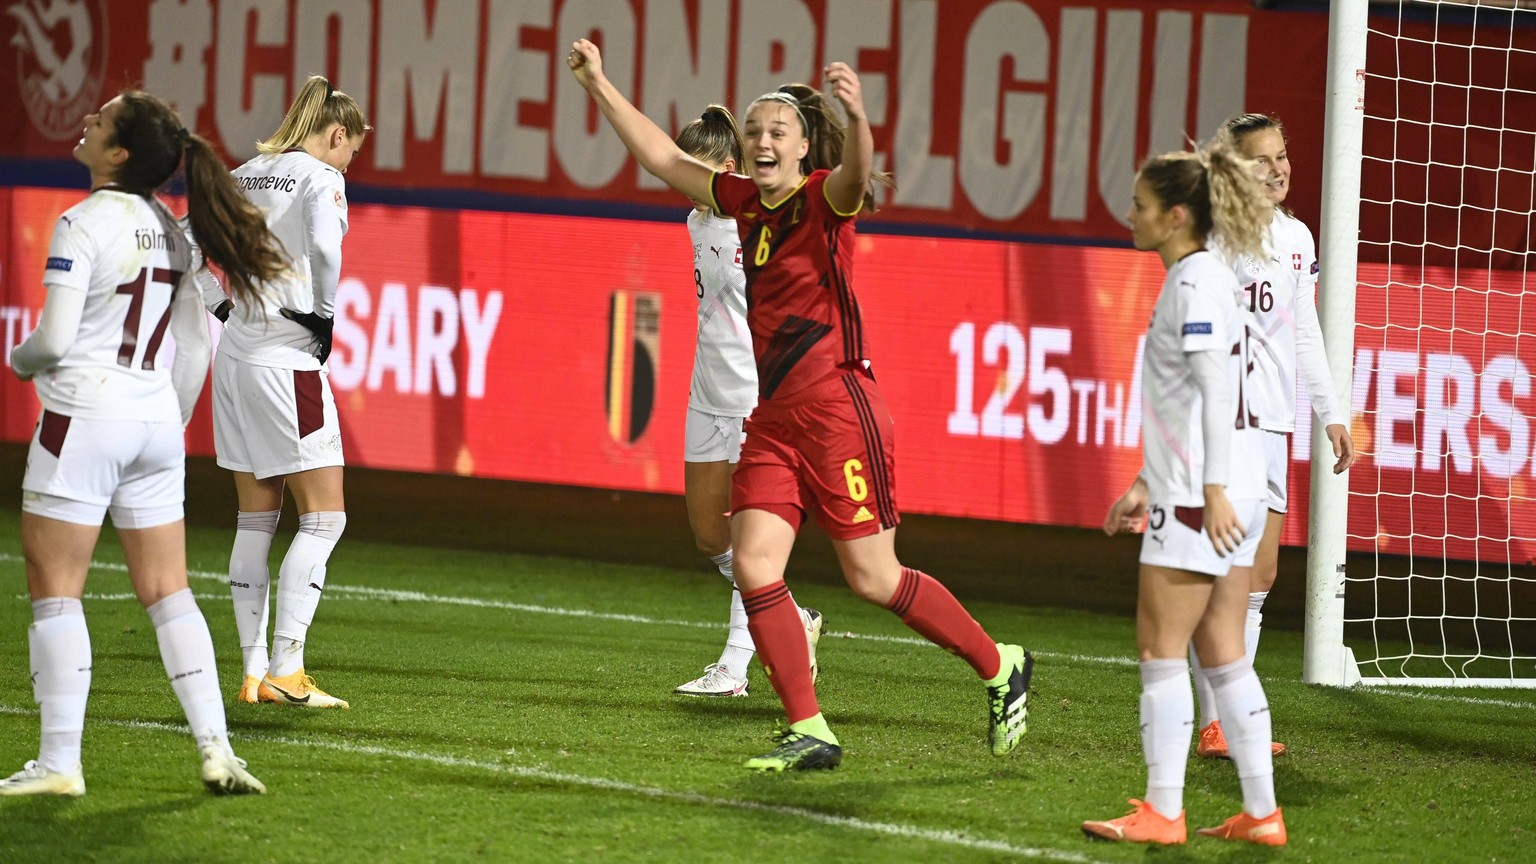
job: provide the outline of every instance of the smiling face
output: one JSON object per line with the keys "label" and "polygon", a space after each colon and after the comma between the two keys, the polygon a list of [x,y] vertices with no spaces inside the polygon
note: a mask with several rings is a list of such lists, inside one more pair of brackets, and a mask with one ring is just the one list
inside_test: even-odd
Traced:
{"label": "smiling face", "polygon": [[116,119],[122,107],[121,97],[114,97],[97,112],[85,116],[82,137],[73,150],[74,158],[89,169],[94,177],[109,178],[127,156],[127,151],[116,144]]}
{"label": "smiling face", "polygon": [[1277,205],[1283,203],[1288,193],[1291,170],[1286,143],[1279,129],[1271,127],[1258,130],[1243,137],[1239,143],[1239,150],[1245,157],[1257,161],[1260,167],[1259,178],[1268,197]]}
{"label": "smiling face", "polygon": [[797,109],[781,101],[765,99],[752,104],[744,126],[746,169],[765,198],[776,198],[793,190],[803,177],[799,164],[809,150],[809,143]]}

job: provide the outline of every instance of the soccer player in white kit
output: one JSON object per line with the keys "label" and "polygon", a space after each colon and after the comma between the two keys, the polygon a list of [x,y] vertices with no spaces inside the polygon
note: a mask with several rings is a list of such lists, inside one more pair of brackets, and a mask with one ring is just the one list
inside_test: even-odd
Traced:
{"label": "soccer player in white kit", "polygon": [[1229,718],[1231,749],[1243,790],[1243,810],[1217,827],[1198,830],[1201,834],[1268,845],[1284,845],[1287,833],[1274,794],[1268,702],[1242,646],[1242,623],[1248,584],[1228,575],[1234,565],[1251,565],[1263,528],[1265,506],[1262,431],[1247,399],[1251,316],[1238,300],[1236,280],[1227,262],[1205,249],[1207,237],[1218,230],[1228,248],[1259,255],[1270,208],[1254,177],[1255,165],[1219,142],[1199,153],[1172,153],[1150,159],[1138,172],[1129,217],[1136,249],[1157,251],[1168,271],[1146,335],[1143,363],[1143,468],[1132,487],[1109,508],[1104,527],[1107,534],[1143,530],[1138,591],[1137,637],[1142,681],[1140,720],[1148,777],[1145,801],[1132,799],[1133,811],[1124,817],[1081,824],[1087,837],[1114,841],[1171,844],[1186,841],[1183,789],[1194,711],[1186,653],[1192,640],[1204,658],[1223,716]]}
{"label": "soccer player in white kit", "polygon": [[[237,699],[313,708],[349,708],[349,703],[318,688],[304,667],[304,644],[325,585],[327,562],[345,527],[342,440],[326,365],[348,212],[343,175],[370,128],[354,100],[315,75],[304,84],[276,133],[258,146],[262,153],[232,172],[248,199],[262,211],[292,266],[287,278],[267,283],[258,302],[242,303],[211,295],[206,301],[225,325],[214,365],[214,417],[217,463],[234,472],[239,508],[229,579],[245,670]],[[300,525],[280,567],[271,652],[267,651],[270,576],[267,561],[286,487],[292,490]]]}
{"label": "soccer player in white kit", "polygon": [[[746,319],[745,276],[742,269],[740,240],[735,220],[714,215],[708,202],[694,202],[695,208],[687,218],[694,256],[694,285],[699,303],[697,344],[685,430],[685,500],[696,543],[732,585],[727,641],[718,661],[705,667],[704,674],[673,689],[675,693],[694,696],[745,697],[749,691],[747,668],[755,652],[742,598],[735,586],[729,516],[732,472],[741,455],[744,422],[756,403],[758,381],[750,333]],[[733,116],[721,105],[712,105],[680,131],[675,142],[684,151],[719,170],[735,171],[743,165],[741,135]],[[813,679],[816,674],[816,651],[824,618],[812,608],[799,610],[805,625]]]}
{"label": "soccer player in white kit", "polygon": [[133,587],[153,623],[161,656],[200,752],[202,781],[214,793],[264,793],[265,789],[231,750],[209,628],[187,585],[184,515],[184,428],[205,382],[210,348],[205,314],[192,274],[197,253],[182,226],[154,194],[185,158],[190,226],[203,255],[223,267],[237,296],[249,296],[260,280],[277,276],[286,266],[259,213],[246,202],[208,142],[190,133],[163,102],[144,92],[126,91],[89,116],[73,155],[91,171],[91,195],[59,217],[43,275],[48,294],[36,330],[10,354],[11,369],[23,380],[32,380],[43,410],[30,447],[22,497],[22,541],[34,618],[28,634],[34,694],[41,711],[39,757],[0,783],[0,795],[84,795],[81,745],[93,657],[81,599],[103,518],[109,511],[120,538]]}
{"label": "soccer player in white kit", "polygon": [[[1283,206],[1292,172],[1283,127],[1277,119],[1253,112],[1233,117],[1223,127],[1217,137],[1246,157],[1257,161],[1263,172],[1263,188],[1273,205],[1264,254],[1228,260],[1239,280],[1240,298],[1256,317],[1265,348],[1256,356],[1250,401],[1264,431],[1264,457],[1267,468],[1267,511],[1264,531],[1252,567],[1234,567],[1231,578],[1250,582],[1245,629],[1245,652],[1251,664],[1259,642],[1263,604],[1277,576],[1279,544],[1288,503],[1289,436],[1295,431],[1295,385],[1298,370],[1305,381],[1315,415],[1324,427],[1335,457],[1334,474],[1347,470],[1356,458],[1346,414],[1341,411],[1328,367],[1315,301],[1318,267],[1315,242],[1309,229]],[[1227,758],[1228,750],[1212,688],[1196,653],[1191,652],[1199,709],[1199,735],[1196,752],[1202,758]],[[1286,746],[1273,742],[1273,755],[1284,754]]]}

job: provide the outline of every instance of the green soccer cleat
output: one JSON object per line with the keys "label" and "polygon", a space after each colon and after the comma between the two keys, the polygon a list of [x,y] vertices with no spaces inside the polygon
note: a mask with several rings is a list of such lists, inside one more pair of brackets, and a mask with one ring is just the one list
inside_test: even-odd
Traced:
{"label": "green soccer cleat", "polygon": [[1033,666],[1033,657],[1019,646],[997,643],[1002,662],[999,674],[1000,681],[989,682],[986,687],[990,715],[989,738],[993,756],[1004,756],[1014,750],[1019,740],[1027,731],[1027,701]]}
{"label": "green soccer cleat", "polygon": [[842,750],[840,746],[829,743],[813,736],[791,730],[786,730],[774,736],[780,743],[774,750],[767,754],[749,759],[744,766],[750,770],[783,772],[793,770],[834,769],[842,762]]}

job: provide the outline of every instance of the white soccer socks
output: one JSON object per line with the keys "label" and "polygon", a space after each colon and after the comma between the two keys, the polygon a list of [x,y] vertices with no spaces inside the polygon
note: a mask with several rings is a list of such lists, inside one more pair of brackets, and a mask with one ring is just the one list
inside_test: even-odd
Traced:
{"label": "white soccer socks", "polygon": [[190,589],[183,589],[165,597],[146,609],[154,626],[163,663],[199,748],[227,738],[226,718],[218,682],[213,644],[206,620],[196,604]]}
{"label": "white soccer socks", "polygon": [[1146,802],[1165,818],[1176,819],[1183,811],[1182,799],[1185,783],[1185,770],[1193,729],[1193,700],[1189,686],[1189,667],[1184,658],[1141,660],[1142,693],[1140,703],[1140,720],[1145,760],[1148,767]]}
{"label": "white soccer socks", "polygon": [[728,549],[721,554],[710,556],[711,562],[715,564],[722,575],[735,586],[735,579],[733,569],[733,549]]}
{"label": "white soccer socks", "polygon": [[1245,654],[1249,664],[1253,664],[1259,642],[1263,617],[1261,610],[1269,592],[1250,592],[1244,632]]}
{"label": "white soccer socks", "polygon": [[299,515],[299,530],[282,562],[279,574],[276,615],[271,660],[267,674],[274,679],[295,673],[304,667],[303,646],[325,585],[327,561],[345,529],[346,513],[339,511],[318,511]]}
{"label": "white soccer socks", "polygon": [[1194,687],[1199,709],[1197,729],[1203,730],[1213,722],[1220,719],[1213,687],[1209,679],[1208,672],[1203,666],[1192,641],[1189,647],[1189,661],[1193,675]]}
{"label": "white soccer socks", "polygon": [[[1203,729],[1223,716],[1218,709],[1214,688],[1209,677],[1209,670],[1204,668],[1192,643],[1189,652],[1199,709],[1198,729]],[[1261,610],[1269,592],[1250,592],[1245,622],[1244,637],[1246,662],[1252,667],[1256,655],[1263,616]]]}
{"label": "white soccer socks", "polygon": [[740,591],[733,588],[731,595],[729,625],[727,642],[718,662],[725,667],[732,678],[737,680],[746,679],[748,666],[755,653],[755,645],[748,628],[747,617]]}
{"label": "white soccer socks", "polygon": [[268,558],[281,510],[251,512],[241,511],[237,514],[237,527],[229,565],[229,583],[243,658],[245,676],[259,677],[267,672],[268,655],[266,635],[269,617],[269,589],[270,581]]}
{"label": "white soccer socks", "polygon": [[71,597],[52,597],[33,601],[34,622],[27,631],[35,701],[40,705],[41,735],[38,764],[58,774],[79,772],[81,764],[81,746],[86,705],[91,683],[91,646],[81,601]]}
{"label": "white soccer socks", "polygon": [[1253,817],[1262,819],[1272,814],[1277,806],[1273,783],[1272,740],[1272,726],[1270,710],[1262,687],[1248,660],[1242,659],[1226,665],[1208,669],[1207,673],[1213,685],[1231,760],[1236,765],[1243,792],[1244,812]]}

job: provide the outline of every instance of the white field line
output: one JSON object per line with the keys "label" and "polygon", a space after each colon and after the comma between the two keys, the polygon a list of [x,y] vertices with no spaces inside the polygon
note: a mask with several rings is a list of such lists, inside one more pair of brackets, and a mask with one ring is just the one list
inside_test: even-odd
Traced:
{"label": "white field line", "polygon": [[[369,601],[412,602],[502,610],[649,625],[673,626],[716,630],[725,629],[721,622],[703,622],[655,618],[647,616],[572,608],[545,606],[482,598],[438,595],[415,591],[347,585],[326,585],[326,596]],[[1109,657],[1037,651],[1032,651],[1035,657],[1120,666],[1137,666],[1137,660],[1127,657]],[[915,637],[868,634],[830,630],[823,634],[828,637],[933,647],[927,640]],[[189,580],[206,580],[227,584],[228,574],[208,571],[188,570]],[[126,573],[126,565],[120,563],[93,561],[91,565],[94,569]],[[132,594],[88,594],[84,599],[107,600],[135,599]],[[22,562],[21,556],[0,552],[0,562]],[[209,599],[200,594],[198,599]],[[227,599],[226,595],[214,599]]]}
{"label": "white field line", "polygon": [[[298,747],[327,749],[344,753],[423,762],[451,768],[469,769],[534,781],[620,793],[662,801],[776,815],[853,830],[1027,858],[1081,864],[1093,864],[1093,859],[1073,852],[1013,845],[1007,842],[977,837],[962,831],[922,828],[917,826],[834,815],[805,808],[771,804],[743,799],[716,797],[597,777],[411,750],[403,750],[309,737],[302,739],[256,732],[242,732],[239,739]],[[190,734],[186,726],[148,721],[95,720],[91,722],[123,728]],[[0,705],[0,715],[35,716],[37,711]]]}
{"label": "white field line", "polygon": [[[717,622],[703,622],[653,618],[648,616],[526,604],[482,598],[435,595],[422,592],[335,584],[326,588],[327,595],[367,601],[412,602],[484,608],[651,625],[673,626],[717,630],[723,626]],[[1380,687],[1370,689],[1370,693],[1404,698],[1482,706],[1536,710],[1536,703],[1481,697],[1425,692],[1421,690]],[[1036,657],[1112,666],[1135,666],[1139,663],[1131,657],[1110,657],[1054,652],[1032,651]],[[927,640],[912,637],[854,633],[850,631],[827,631],[824,635],[830,637],[922,646],[932,646]],[[227,574],[189,569],[189,579],[227,583]],[[108,601],[135,600],[132,593],[88,594],[85,599]],[[91,566],[96,569],[126,573],[126,564],[93,561]],[[22,562],[21,556],[0,552],[0,562]],[[227,599],[227,595],[202,594],[197,599],[215,601]]]}

